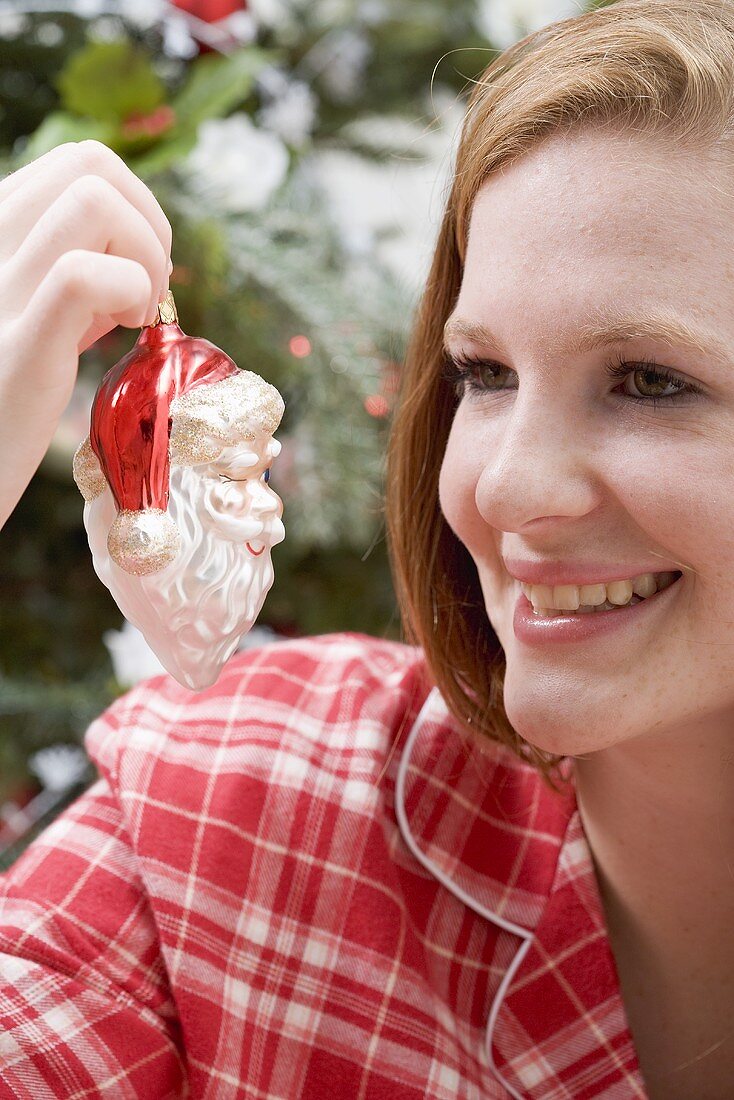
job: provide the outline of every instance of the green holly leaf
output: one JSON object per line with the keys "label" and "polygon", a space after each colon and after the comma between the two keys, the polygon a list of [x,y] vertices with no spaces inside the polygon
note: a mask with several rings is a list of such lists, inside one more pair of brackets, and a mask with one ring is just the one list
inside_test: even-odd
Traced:
{"label": "green holly leaf", "polygon": [[102,121],[122,121],[132,114],[148,114],[166,100],[165,86],[154,70],[148,56],[128,40],[118,40],[111,42],[92,41],[72,56],[61,71],[56,82],[63,106],[71,113]]}
{"label": "green holly leaf", "polygon": [[207,54],[193,62],[188,81],[172,104],[182,127],[194,128],[205,119],[224,116],[243,101],[251,91],[258,73],[267,65],[273,63],[279,56],[276,51],[267,51],[252,47],[246,47],[227,55]]}
{"label": "green holly leaf", "polygon": [[252,89],[256,76],[263,67],[281,58],[277,51],[247,47],[229,55],[208,54],[196,60],[190,67],[188,79],[183,89],[171,104],[176,120],[173,126],[150,148],[128,146],[121,151],[130,158],[131,167],[144,178],[165,170],[183,159],[196,146],[198,125],[209,118],[222,117],[244,101]]}

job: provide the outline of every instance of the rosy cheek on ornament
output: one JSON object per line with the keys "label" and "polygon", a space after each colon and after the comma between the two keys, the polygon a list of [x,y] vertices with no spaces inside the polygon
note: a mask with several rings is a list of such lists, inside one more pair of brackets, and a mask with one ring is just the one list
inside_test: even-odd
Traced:
{"label": "rosy cheek on ornament", "polygon": [[264,525],[253,513],[251,497],[247,489],[247,482],[239,483],[225,481],[214,483],[205,490],[204,507],[209,526],[216,530],[217,534],[229,541],[243,544],[261,535]]}

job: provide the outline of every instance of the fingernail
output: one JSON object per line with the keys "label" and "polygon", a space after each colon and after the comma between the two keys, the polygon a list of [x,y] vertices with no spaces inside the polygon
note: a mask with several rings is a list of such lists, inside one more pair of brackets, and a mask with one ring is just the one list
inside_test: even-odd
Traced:
{"label": "fingernail", "polygon": [[173,270],[173,263],[171,259],[169,259],[168,270],[169,277],[172,274]]}

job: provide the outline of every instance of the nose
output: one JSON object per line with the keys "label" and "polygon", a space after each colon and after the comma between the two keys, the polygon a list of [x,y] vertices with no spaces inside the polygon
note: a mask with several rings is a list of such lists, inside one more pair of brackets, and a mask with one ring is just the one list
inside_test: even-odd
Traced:
{"label": "nose", "polygon": [[549,401],[546,395],[537,392],[523,395],[518,390],[515,400],[489,421],[483,443],[475,495],[477,509],[488,525],[504,531],[516,531],[541,520],[580,518],[598,506],[596,441],[578,418],[583,415],[567,401]]}
{"label": "nose", "polygon": [[252,484],[251,493],[251,512],[262,520],[272,515],[281,515],[283,508],[282,502],[275,492],[263,482],[257,481]]}

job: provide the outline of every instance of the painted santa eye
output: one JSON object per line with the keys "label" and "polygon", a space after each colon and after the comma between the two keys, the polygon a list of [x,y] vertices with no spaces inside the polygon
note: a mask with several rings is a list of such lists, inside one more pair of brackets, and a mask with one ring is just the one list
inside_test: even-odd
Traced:
{"label": "painted santa eye", "polygon": [[270,479],[270,469],[269,467],[264,471],[263,475],[263,479],[265,483],[268,483]]}

